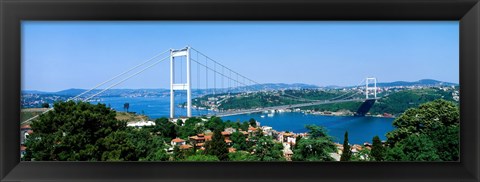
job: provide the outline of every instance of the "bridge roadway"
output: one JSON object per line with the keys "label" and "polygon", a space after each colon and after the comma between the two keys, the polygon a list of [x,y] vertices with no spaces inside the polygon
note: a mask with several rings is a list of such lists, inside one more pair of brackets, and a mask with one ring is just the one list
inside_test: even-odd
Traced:
{"label": "bridge roadway", "polygon": [[230,112],[217,112],[216,116],[219,117],[231,116],[236,115],[253,113],[266,111],[270,110],[274,110],[285,109],[302,107],[318,105],[329,104],[337,103],[350,102],[359,101],[363,102],[368,99],[363,98],[361,99],[357,99],[339,100],[331,101],[327,100],[323,101],[317,101],[306,103],[297,104],[289,105],[276,106],[261,108],[242,110]]}

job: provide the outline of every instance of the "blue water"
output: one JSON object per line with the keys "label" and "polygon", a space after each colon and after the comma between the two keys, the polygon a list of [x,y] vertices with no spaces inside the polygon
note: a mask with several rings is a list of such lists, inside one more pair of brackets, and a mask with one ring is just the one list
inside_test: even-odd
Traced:
{"label": "blue water", "polygon": [[[372,138],[377,134],[382,140],[386,139],[385,134],[394,129],[392,125],[394,118],[362,117],[340,116],[326,116],[307,114],[296,112],[286,112],[284,113],[275,113],[273,117],[269,117],[263,113],[257,113],[223,117],[222,120],[241,121],[248,121],[251,117],[260,122],[262,126],[269,126],[278,131],[289,131],[297,133],[306,132],[305,125],[310,124],[315,124],[325,127],[330,135],[334,137],[334,141],[342,143],[345,131],[349,131],[349,143],[362,144],[365,142],[371,142]],[[124,103],[128,102],[130,105],[129,112],[143,113],[151,118],[169,117],[169,97],[138,97],[134,98],[114,97],[102,98],[101,103],[109,104],[114,110],[123,111]],[[177,107],[176,108],[175,116],[186,116],[186,109]],[[192,109],[192,114],[198,116],[206,113],[209,111]],[[174,101],[178,104],[185,102],[186,99],[180,97]]]}
{"label": "blue water", "polygon": [[[118,111],[124,111],[124,104],[129,102],[129,112],[135,112],[138,114],[144,114],[153,119],[164,117],[169,117],[170,113],[170,97],[135,97],[131,98],[123,97],[103,97],[100,102],[106,104],[106,105],[110,104],[110,107]],[[175,106],[175,117],[182,116],[186,116],[186,109]],[[193,116],[204,115],[208,113],[212,113],[212,111],[192,109]],[[177,105],[186,101],[186,98],[180,97],[175,97],[175,104]]]}
{"label": "blue water", "polygon": [[[244,121],[253,118],[261,123],[262,126],[270,126],[279,131],[290,131],[296,133],[308,132],[304,125],[313,124],[322,126],[327,129],[329,135],[333,136],[335,142],[343,143],[345,131],[348,131],[349,135],[349,143],[360,144],[367,142],[372,143],[372,138],[377,134],[382,140],[386,139],[385,134],[393,129],[392,123],[394,119],[392,118],[366,117],[340,116],[327,116],[307,114],[296,112],[288,112],[284,113],[275,113],[273,117],[268,117],[267,114],[259,113],[249,114],[234,116],[223,117],[224,120],[228,120],[237,121],[237,120]],[[262,119],[261,115],[265,115]]]}

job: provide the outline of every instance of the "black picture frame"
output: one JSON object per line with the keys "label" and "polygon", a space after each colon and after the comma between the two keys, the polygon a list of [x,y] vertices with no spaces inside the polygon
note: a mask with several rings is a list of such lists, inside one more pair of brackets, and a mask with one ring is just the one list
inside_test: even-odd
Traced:
{"label": "black picture frame", "polygon": [[[480,5],[477,0],[289,0],[142,0],[138,1],[76,0],[1,0],[0,5],[1,23],[0,99],[0,181],[180,181],[457,181],[468,182],[479,181],[479,145],[479,116],[480,28]],[[461,120],[461,162],[382,162],[378,163],[360,162],[271,162],[264,163],[256,162],[231,163],[155,162],[20,162],[19,155],[20,100],[21,20],[253,20],[309,20],[460,20],[460,74],[461,96],[460,104]]]}

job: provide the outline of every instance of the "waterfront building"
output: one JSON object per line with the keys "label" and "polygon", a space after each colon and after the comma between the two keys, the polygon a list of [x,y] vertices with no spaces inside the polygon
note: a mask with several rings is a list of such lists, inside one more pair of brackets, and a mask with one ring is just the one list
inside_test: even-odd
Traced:
{"label": "waterfront building", "polygon": [[147,121],[141,120],[143,121],[137,121],[128,123],[127,126],[129,127],[133,127],[140,128],[146,126],[154,126],[155,124],[155,122],[151,121]]}

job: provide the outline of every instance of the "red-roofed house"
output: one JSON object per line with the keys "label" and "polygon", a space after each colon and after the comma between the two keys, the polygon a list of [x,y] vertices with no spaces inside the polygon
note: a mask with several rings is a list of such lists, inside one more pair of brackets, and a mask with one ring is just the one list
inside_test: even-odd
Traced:
{"label": "red-roofed house", "polygon": [[173,146],[179,146],[184,145],[186,144],[185,140],[181,139],[177,137],[178,138],[172,139],[171,144]]}

